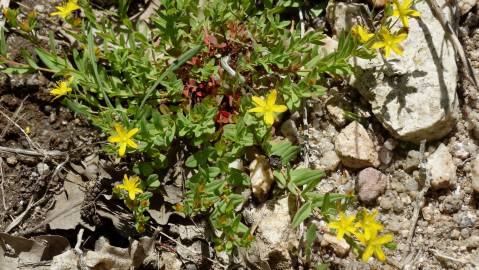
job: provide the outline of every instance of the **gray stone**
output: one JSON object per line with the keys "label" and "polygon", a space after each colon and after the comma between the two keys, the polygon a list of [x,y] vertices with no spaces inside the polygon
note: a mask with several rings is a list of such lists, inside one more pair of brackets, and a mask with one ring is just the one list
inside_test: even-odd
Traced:
{"label": "gray stone", "polygon": [[374,203],[378,197],[384,193],[386,189],[388,180],[387,176],[381,172],[373,168],[366,168],[359,173],[358,176],[357,188],[359,200],[365,203]]}
{"label": "gray stone", "polygon": [[393,156],[393,152],[389,150],[385,147],[381,147],[381,148],[379,151],[379,159],[381,163],[387,165],[391,163]]}
{"label": "gray stone", "polygon": [[413,150],[412,150],[408,152],[407,157],[404,164],[404,169],[406,172],[410,172],[418,168],[420,161],[421,156],[419,151]]}
{"label": "gray stone", "polygon": [[458,224],[460,228],[465,228],[472,227],[474,226],[476,221],[477,221],[477,216],[472,212],[469,211],[465,212],[460,212],[454,215],[453,217],[454,221]]}
{"label": "gray stone", "polygon": [[332,29],[334,35],[338,36],[344,31],[349,31],[354,24],[368,25],[371,23],[366,19],[369,18],[369,9],[367,5],[354,3],[349,3],[330,1],[326,9],[326,18]]}
{"label": "gray stone", "polygon": [[453,144],[451,148],[451,152],[453,156],[462,160],[464,160],[469,157],[470,154],[466,146],[461,142],[457,142]]}
{"label": "gray stone", "polygon": [[[382,124],[395,138],[416,143],[423,139],[432,140],[440,139],[449,133],[454,126],[458,104],[456,89],[458,75],[454,50],[439,22],[432,13],[426,1],[424,1],[415,3],[415,8],[422,14],[420,19],[409,19],[410,25],[407,38],[401,45],[405,50],[403,56],[392,55],[387,60],[380,54],[373,60],[353,59],[356,66],[355,75],[350,82],[371,104],[373,113]],[[451,21],[451,9],[446,5],[444,0],[439,0],[438,5],[443,8],[443,13],[447,20]],[[395,25],[399,28],[400,24]]]}
{"label": "gray stone", "polygon": [[384,142],[383,146],[387,149],[391,151],[395,149],[396,148],[398,144],[397,140],[396,140],[392,138],[389,138]]}
{"label": "gray stone", "polygon": [[340,160],[338,156],[335,151],[329,151],[325,153],[324,153],[322,157],[319,160],[317,166],[316,164],[316,169],[323,170],[327,172],[336,170],[340,162]]}
{"label": "gray stone", "polygon": [[479,159],[477,156],[472,163],[472,168],[470,176],[471,178],[472,186],[473,190],[477,193],[479,193]]}
{"label": "gray stone", "polygon": [[456,184],[456,167],[454,164],[452,156],[447,148],[444,144],[440,144],[436,151],[428,157],[426,166],[429,176],[431,180],[431,188],[434,189],[448,188]]}
{"label": "gray stone", "polygon": [[343,237],[343,239],[339,239],[335,236],[327,233],[323,235],[323,241],[321,242],[321,246],[330,246],[334,249],[333,250],[337,256],[342,257],[346,256],[349,252],[350,248],[350,246]]}
{"label": "gray stone", "polygon": [[283,136],[287,138],[292,142],[294,143],[298,142],[298,138],[299,138],[298,134],[298,130],[296,124],[293,120],[289,119],[288,119],[281,125],[281,129],[280,130]]}
{"label": "gray stone", "polygon": [[270,167],[268,159],[265,156],[259,155],[250,163],[249,167],[250,173],[251,183],[253,194],[261,203],[265,201],[274,179],[272,171]]}
{"label": "gray stone", "polygon": [[380,207],[384,210],[389,210],[393,208],[393,204],[391,198],[390,198],[387,196],[382,196],[381,198],[380,196],[379,203]]}
{"label": "gray stone", "polygon": [[362,125],[355,121],[354,121],[343,129],[336,138],[335,143],[335,149],[343,164],[348,167],[354,168],[377,167],[380,162],[372,140]]}
{"label": "gray stone", "polygon": [[6,158],[6,163],[10,165],[15,165],[18,161],[16,157],[14,156],[10,156]]}
{"label": "gray stone", "polygon": [[39,175],[47,175],[50,171],[50,167],[46,164],[42,162],[38,163],[36,167],[37,167],[37,172],[38,170]]}
{"label": "gray stone", "polygon": [[470,248],[479,248],[479,235],[473,235],[469,237],[465,242],[467,247]]}

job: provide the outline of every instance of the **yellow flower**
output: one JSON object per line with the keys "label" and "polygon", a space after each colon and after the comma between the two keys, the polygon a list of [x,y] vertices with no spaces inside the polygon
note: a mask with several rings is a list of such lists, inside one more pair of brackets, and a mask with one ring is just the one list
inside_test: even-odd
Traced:
{"label": "yellow flower", "polygon": [[52,100],[54,100],[62,96],[67,94],[72,91],[72,88],[69,87],[69,81],[59,81],[61,82],[57,83],[57,87],[56,87],[50,91],[50,94],[54,95],[56,97]]}
{"label": "yellow flower", "polygon": [[272,90],[267,96],[266,101],[264,98],[255,96],[252,97],[254,103],[255,103],[256,107],[247,111],[249,112],[262,113],[264,116],[264,120],[267,125],[270,126],[274,123],[274,119],[275,113],[285,112],[288,108],[284,105],[276,105],[277,94],[276,90]]}
{"label": "yellow flower", "polygon": [[400,4],[398,0],[393,0],[394,9],[392,15],[400,18],[401,21],[404,27],[408,28],[409,26],[409,18],[407,17],[419,17],[422,15],[419,11],[411,9],[410,8],[412,5],[412,0],[404,0],[402,4]]}
{"label": "yellow flower", "polygon": [[370,33],[369,32],[367,29],[359,25],[354,25],[351,30],[351,32],[361,43],[365,43],[369,41],[373,36],[374,38],[374,34]]}
{"label": "yellow flower", "polygon": [[375,49],[384,48],[384,55],[387,59],[390,55],[392,49],[396,54],[401,55],[403,54],[403,48],[398,44],[402,41],[407,38],[407,34],[406,33],[402,33],[397,35],[391,34],[388,28],[384,27],[382,27],[379,33],[380,39],[379,41],[375,42],[371,47]]}
{"label": "yellow flower", "polygon": [[121,157],[125,155],[127,145],[131,147],[132,148],[138,148],[138,145],[131,139],[139,130],[138,128],[134,128],[130,131],[126,131],[121,125],[115,123],[114,127],[116,131],[117,135],[111,136],[107,140],[111,143],[119,143],[119,156]]}
{"label": "yellow flower", "polygon": [[335,236],[339,239],[343,239],[344,235],[349,233],[354,234],[356,233],[356,229],[354,225],[354,221],[356,217],[355,215],[346,216],[343,212],[339,212],[339,219],[328,223],[328,227],[336,230],[337,236]]}
{"label": "yellow flower", "polygon": [[[380,223],[376,221],[376,217],[378,213],[377,209],[375,209],[369,213],[368,211],[364,210],[363,209],[362,215],[362,219],[358,221],[355,225],[355,228],[361,228],[364,232],[364,239],[370,239],[372,235],[374,235],[383,230],[384,226]],[[359,238],[362,236],[358,237]]]}
{"label": "yellow flower", "polygon": [[74,11],[80,9],[80,6],[76,3],[79,1],[75,0],[69,0],[69,1],[60,6],[56,6],[57,11],[50,13],[50,16],[59,16],[65,19]]}
{"label": "yellow flower", "polygon": [[386,234],[379,237],[378,237],[377,233],[375,233],[368,239],[358,239],[366,245],[366,249],[364,251],[362,255],[362,261],[366,261],[374,254],[376,258],[380,260],[381,261],[385,261],[386,258],[382,250],[382,245],[386,244],[393,241],[393,239],[394,239],[392,234]]}
{"label": "yellow flower", "polygon": [[139,188],[140,180],[138,176],[134,176],[129,178],[128,177],[125,173],[123,181],[123,184],[120,184],[116,185],[116,188],[121,189],[127,191],[128,195],[131,200],[135,200],[136,194],[144,192]]}

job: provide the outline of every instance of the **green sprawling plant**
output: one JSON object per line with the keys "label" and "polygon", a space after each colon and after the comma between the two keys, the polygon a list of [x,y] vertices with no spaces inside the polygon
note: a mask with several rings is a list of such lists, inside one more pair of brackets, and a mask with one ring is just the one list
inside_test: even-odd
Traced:
{"label": "green sprawling plant", "polygon": [[[263,1],[262,6],[251,0],[212,0],[205,4],[198,0],[164,0],[159,10],[150,19],[150,23],[134,22],[127,17],[128,1],[119,1],[118,13],[98,17],[87,2],[70,0],[51,14],[63,22],[64,31],[77,41],[73,48],[61,46],[51,37],[48,46],[35,38],[35,19],[32,14],[25,27],[18,23],[15,10],[6,10],[8,28],[27,37],[38,45],[35,52],[43,65],[37,64],[33,57],[24,51],[25,64],[15,64],[9,60],[4,45],[0,47],[4,72],[17,73],[36,71],[51,72],[58,83],[51,93],[73,111],[87,118],[104,133],[110,135],[105,152],[129,160],[134,177],[125,175],[123,183],[116,186],[113,191],[133,211],[137,230],[142,232],[148,222],[148,201],[162,184],[167,168],[180,161],[189,176],[185,180],[186,192],[182,203],[175,206],[175,210],[191,216],[208,214],[211,226],[217,231],[215,241],[217,249],[231,253],[235,248],[247,246],[254,239],[251,230],[244,223],[236,210],[245,200],[240,193],[251,186],[249,176],[240,168],[230,165],[237,160],[243,160],[250,154],[280,158],[281,164],[275,168],[274,174],[279,188],[287,190],[304,203],[292,221],[295,228],[317,209],[326,217],[334,217],[344,204],[353,202],[350,195],[320,194],[313,189],[324,175],[321,171],[292,167],[301,148],[284,139],[276,139],[274,124],[280,114],[298,110],[306,99],[323,94],[327,80],[335,80],[351,74],[352,69],[348,61],[352,57],[372,58],[375,52],[363,44],[376,39],[364,29],[355,28],[355,35],[342,34],[336,51],[326,54],[322,49],[324,35],[319,31],[302,32],[299,24],[280,17],[285,8],[299,8],[303,1]],[[386,42],[375,47],[382,48],[391,44]],[[308,233],[310,239],[314,231],[311,227]],[[184,160],[178,153],[187,154]],[[84,17],[78,15],[80,8]]]}

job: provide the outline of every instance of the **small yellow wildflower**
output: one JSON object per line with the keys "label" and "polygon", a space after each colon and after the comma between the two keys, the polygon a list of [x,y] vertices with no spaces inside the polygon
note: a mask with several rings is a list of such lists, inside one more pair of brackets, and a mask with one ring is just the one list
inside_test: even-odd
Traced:
{"label": "small yellow wildflower", "polygon": [[54,7],[58,10],[49,14],[51,15],[49,16],[59,16],[65,19],[74,11],[80,9],[80,6],[77,4],[78,0],[67,0],[69,1],[65,3],[62,5]]}
{"label": "small yellow wildflower", "polygon": [[61,82],[57,83],[57,87],[56,87],[50,91],[50,94],[54,95],[56,97],[52,100],[54,100],[62,96],[67,94],[72,91],[72,88],[69,87],[69,82],[71,81],[59,81]]}
{"label": "small yellow wildflower", "polygon": [[422,15],[419,11],[411,9],[412,4],[412,0],[404,0],[402,4],[399,3],[399,0],[393,0],[393,3],[394,7],[392,15],[400,18],[401,21],[404,27],[408,28],[409,26],[409,17],[419,17]]}
{"label": "small yellow wildflower", "polygon": [[378,214],[377,208],[370,212],[363,210],[362,215],[362,219],[358,221],[355,225],[355,227],[359,229],[359,228],[363,230],[365,239],[370,239],[371,235],[377,234],[379,232],[383,230],[384,226],[380,223],[376,221],[376,217]]}
{"label": "small yellow wildflower", "polygon": [[250,112],[261,113],[264,115],[264,119],[265,123],[269,126],[273,125],[275,118],[274,120],[275,113],[281,113],[286,111],[287,107],[284,105],[276,105],[277,91],[273,90],[267,96],[266,101],[264,98],[255,96],[252,97],[254,103],[255,103],[256,107],[247,111]]}
{"label": "small yellow wildflower", "polygon": [[366,248],[362,255],[362,261],[366,261],[374,254],[376,258],[380,260],[381,261],[385,261],[386,258],[382,250],[382,245],[386,244],[393,241],[393,239],[394,239],[392,234],[386,234],[379,237],[378,237],[377,233],[375,233],[371,235],[369,239],[365,238],[365,236],[357,238],[366,246]]}
{"label": "small yellow wildflower", "polygon": [[339,219],[328,223],[328,227],[336,230],[337,236],[335,236],[339,239],[343,239],[344,235],[347,234],[354,234],[356,233],[356,229],[354,225],[354,221],[357,217],[354,215],[346,216],[343,212],[339,212]]}
{"label": "small yellow wildflower", "polygon": [[374,34],[370,33],[369,32],[367,29],[362,26],[358,25],[354,25],[351,30],[352,35],[356,37],[361,43],[365,43],[369,41],[373,36],[374,38]]}
{"label": "small yellow wildflower", "polygon": [[376,49],[383,48],[384,50],[384,55],[386,59],[390,56],[391,50],[395,52],[396,54],[401,55],[403,54],[403,48],[398,44],[402,41],[407,38],[407,34],[406,33],[402,33],[397,35],[391,33],[387,27],[382,27],[379,33],[380,39],[372,45],[372,48]]}
{"label": "small yellow wildflower", "polygon": [[138,148],[138,145],[131,139],[139,130],[138,128],[134,128],[128,131],[125,130],[122,125],[116,124],[115,123],[114,127],[116,131],[117,135],[111,136],[107,139],[110,143],[119,143],[119,156],[121,157],[125,155],[127,145],[131,147],[132,148]]}
{"label": "small yellow wildflower", "polygon": [[127,191],[128,195],[131,200],[135,200],[136,194],[144,192],[138,187],[140,184],[140,180],[138,176],[134,176],[129,178],[128,177],[125,173],[123,181],[123,184],[120,184],[116,185],[116,188],[121,189]]}

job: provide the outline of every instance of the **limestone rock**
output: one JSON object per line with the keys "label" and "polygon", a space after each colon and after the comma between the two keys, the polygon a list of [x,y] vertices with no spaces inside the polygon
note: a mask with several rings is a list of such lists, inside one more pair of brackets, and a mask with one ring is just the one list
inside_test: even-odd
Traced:
{"label": "limestone rock", "polygon": [[316,163],[316,169],[322,170],[327,172],[336,170],[340,162],[340,160],[336,152],[331,150],[323,154],[323,155],[319,160],[317,165]]}
{"label": "limestone rock", "polygon": [[387,185],[388,177],[381,172],[373,168],[366,168],[361,171],[358,175],[358,179],[357,186],[359,200],[365,203],[371,203],[375,202],[377,198],[385,192]]}
{"label": "limestone rock", "polygon": [[456,181],[456,167],[454,163],[453,158],[448,149],[444,144],[440,144],[436,151],[428,157],[426,166],[428,172],[431,179],[431,188],[434,189],[448,188],[454,185]]}
{"label": "limestone rock", "polygon": [[375,149],[374,144],[367,132],[362,125],[355,121],[354,121],[343,129],[336,138],[335,143],[335,149],[343,164],[348,167],[354,168],[377,167],[379,164],[378,154]]}
{"label": "limestone rock", "polygon": [[326,9],[326,18],[332,29],[334,35],[338,36],[344,31],[349,31],[354,24],[369,25],[367,19],[369,16],[369,9],[366,4],[353,3],[349,3],[330,1]]}
{"label": "limestone rock", "polygon": [[479,193],[479,158],[477,157],[476,157],[472,164],[471,176],[472,186],[473,190],[477,193]]}
{"label": "limestone rock", "polygon": [[462,16],[468,13],[471,9],[477,5],[477,0],[459,0],[457,3],[457,5]]}
{"label": "limestone rock", "polygon": [[348,254],[350,249],[350,245],[348,244],[344,238],[340,240],[335,236],[327,233],[322,237],[324,237],[322,242],[321,243],[322,246],[331,246],[336,255],[340,256],[338,257],[343,257],[347,255]]}
{"label": "limestone rock", "polygon": [[249,166],[251,182],[252,190],[253,194],[260,202],[264,202],[266,199],[269,191],[274,180],[274,177],[267,158],[265,156],[259,155],[251,162]]}
{"label": "limestone rock", "polygon": [[[408,37],[401,45],[405,49],[403,57],[392,54],[390,58],[386,59],[379,53],[375,59],[370,60],[354,59],[355,75],[350,82],[371,104],[374,115],[393,136],[401,140],[417,143],[422,139],[433,140],[442,138],[450,132],[454,126],[458,102],[456,87],[458,75],[454,49],[439,22],[434,16],[425,1],[416,3],[415,8],[422,13],[421,19],[409,19],[410,24]],[[437,5],[444,7],[443,12],[447,20],[451,21],[451,11],[442,0]]]}

